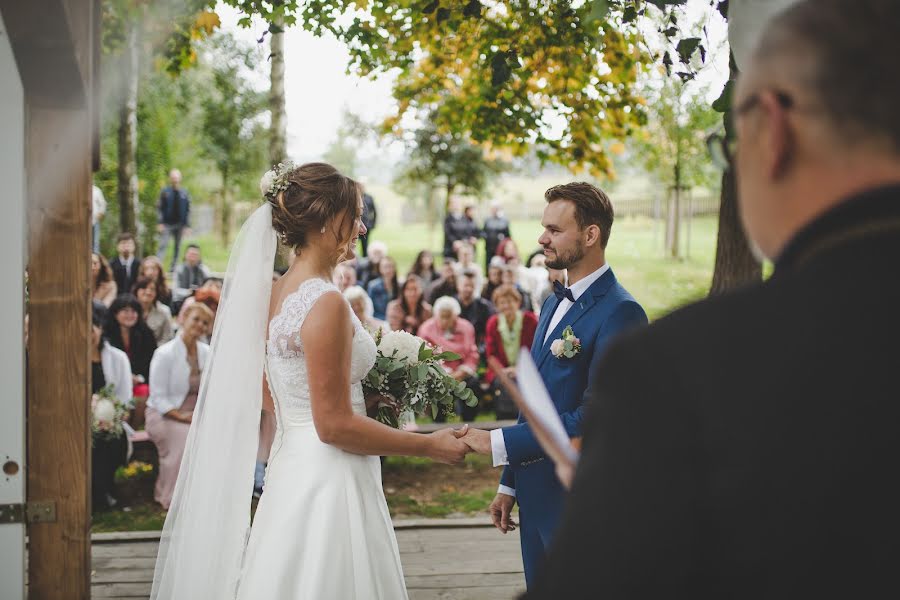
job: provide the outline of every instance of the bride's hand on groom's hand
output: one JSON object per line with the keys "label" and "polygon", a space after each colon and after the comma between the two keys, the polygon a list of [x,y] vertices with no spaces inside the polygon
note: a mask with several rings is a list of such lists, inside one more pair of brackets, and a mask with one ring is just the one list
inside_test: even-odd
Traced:
{"label": "bride's hand on groom's hand", "polygon": [[459,464],[463,462],[466,454],[470,451],[469,446],[462,439],[470,430],[467,424],[458,429],[446,428],[429,434],[430,450],[428,456],[434,460],[449,464]]}

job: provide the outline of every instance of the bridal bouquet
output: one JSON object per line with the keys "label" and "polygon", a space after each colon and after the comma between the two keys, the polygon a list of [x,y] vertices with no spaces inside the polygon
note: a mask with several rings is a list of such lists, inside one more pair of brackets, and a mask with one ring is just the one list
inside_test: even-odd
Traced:
{"label": "bridal bouquet", "polygon": [[120,438],[124,433],[123,421],[130,411],[117,397],[114,392],[114,384],[108,384],[92,396],[91,404],[92,412],[92,424],[91,429],[93,434],[105,439],[113,439]]}
{"label": "bridal bouquet", "polygon": [[444,370],[441,364],[444,360],[458,360],[460,356],[450,352],[438,352],[420,338],[403,331],[393,331],[383,335],[379,332],[375,338],[378,350],[375,364],[362,382],[366,394],[380,394],[388,400],[379,404],[376,420],[398,429],[400,415],[428,414],[435,418],[443,407],[445,413],[452,413],[457,397],[471,407],[478,403],[474,393],[462,382],[457,381]]}

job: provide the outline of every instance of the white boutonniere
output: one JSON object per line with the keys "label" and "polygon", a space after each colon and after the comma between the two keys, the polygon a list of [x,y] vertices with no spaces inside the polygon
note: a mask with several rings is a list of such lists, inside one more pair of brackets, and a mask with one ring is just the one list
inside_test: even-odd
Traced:
{"label": "white boutonniere", "polygon": [[561,338],[554,340],[551,345],[550,351],[557,359],[568,358],[572,358],[580,352],[581,348],[580,340],[575,336],[571,326],[567,326],[562,333]]}

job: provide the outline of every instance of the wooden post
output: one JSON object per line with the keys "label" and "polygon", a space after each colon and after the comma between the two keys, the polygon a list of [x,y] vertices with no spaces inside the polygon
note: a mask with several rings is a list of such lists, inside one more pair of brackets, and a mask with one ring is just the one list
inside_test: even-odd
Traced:
{"label": "wooden post", "polygon": [[50,599],[77,599],[90,597],[90,365],[89,342],[91,301],[90,297],[91,181],[95,135],[93,100],[96,48],[100,33],[95,0],[32,0],[0,4],[25,94],[25,182],[27,205],[29,292],[29,323],[27,395],[27,501],[55,504],[55,521],[29,523],[28,597]]}

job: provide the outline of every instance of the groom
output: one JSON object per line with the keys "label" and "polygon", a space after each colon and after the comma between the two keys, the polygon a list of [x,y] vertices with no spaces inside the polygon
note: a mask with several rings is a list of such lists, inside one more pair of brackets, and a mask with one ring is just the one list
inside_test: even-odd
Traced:
{"label": "groom", "polygon": [[[645,311],[618,282],[605,260],[605,249],[610,236],[614,216],[611,202],[604,192],[591,184],[577,182],[553,187],[545,192],[546,206],[542,221],[544,231],[538,241],[543,248],[547,268],[568,270],[568,288],[556,282],[553,294],[543,303],[531,353],[570,438],[580,436],[584,403],[594,382],[595,367],[609,343],[616,335],[632,327],[648,323]],[[492,455],[494,466],[504,465],[498,493],[490,507],[493,523],[503,534],[516,528],[509,514],[515,503],[519,502],[520,532],[526,583],[531,586],[542,563],[563,509],[564,491],[555,473],[553,464],[544,454],[527,422],[520,415],[519,424],[490,432],[472,429],[464,439],[476,452]],[[569,338],[569,331],[580,343],[580,349],[572,357],[559,353],[555,341]]]}

